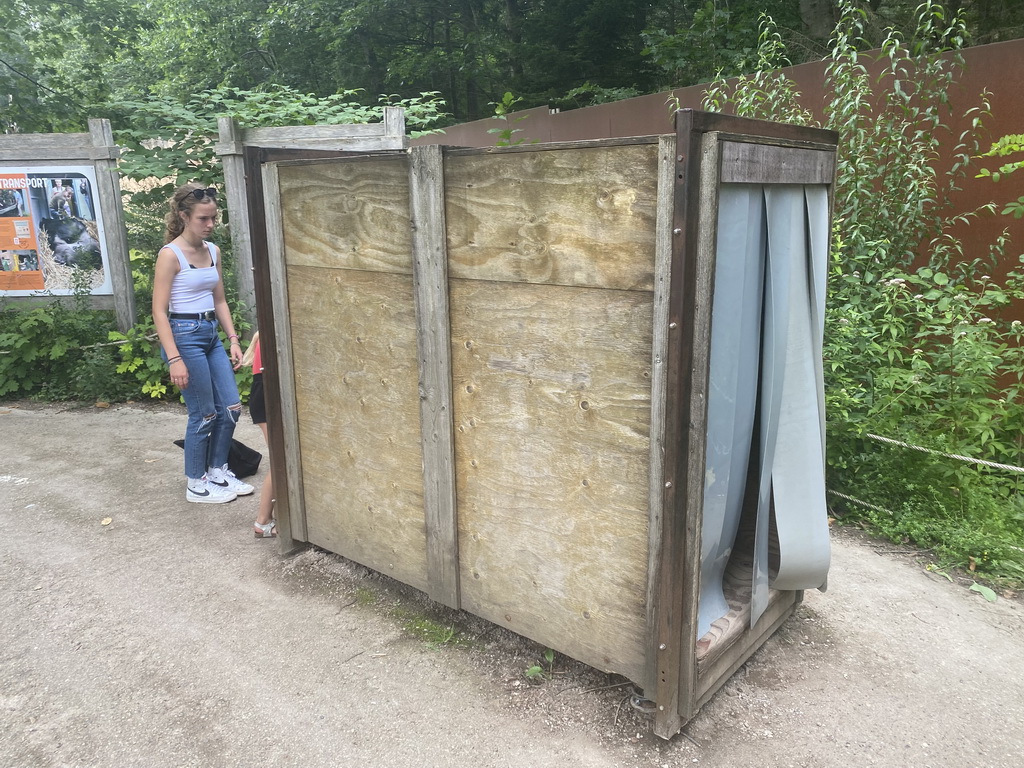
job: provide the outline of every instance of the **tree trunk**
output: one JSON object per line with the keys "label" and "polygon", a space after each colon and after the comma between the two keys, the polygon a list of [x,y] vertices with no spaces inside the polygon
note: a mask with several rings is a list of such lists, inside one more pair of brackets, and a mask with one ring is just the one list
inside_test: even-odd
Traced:
{"label": "tree trunk", "polygon": [[833,0],[800,0],[799,5],[800,17],[807,28],[809,37],[816,41],[828,41],[837,21]]}

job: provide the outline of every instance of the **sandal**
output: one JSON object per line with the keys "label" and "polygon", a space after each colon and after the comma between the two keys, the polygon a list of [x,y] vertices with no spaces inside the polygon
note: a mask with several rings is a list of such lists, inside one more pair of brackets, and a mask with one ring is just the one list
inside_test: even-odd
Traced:
{"label": "sandal", "polygon": [[263,524],[257,523],[259,522],[254,523],[254,534],[255,538],[272,538],[277,536],[276,521],[272,519],[267,523]]}

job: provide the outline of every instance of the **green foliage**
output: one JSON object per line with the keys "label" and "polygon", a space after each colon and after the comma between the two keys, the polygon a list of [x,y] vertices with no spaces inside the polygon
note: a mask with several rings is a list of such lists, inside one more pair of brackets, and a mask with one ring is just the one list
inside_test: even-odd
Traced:
{"label": "green foliage", "polygon": [[[984,153],[980,157],[1009,157],[1024,154],[1024,134],[1004,136],[991,145],[990,150]],[[999,182],[1001,178],[1024,168],[1024,159],[1003,164],[995,171],[985,168],[980,169],[975,178],[989,177],[995,182]],[[1024,196],[1020,196],[1017,200],[1008,202],[1001,212],[1004,215],[1010,215],[1018,219],[1024,218]]]}
{"label": "green foliage", "polygon": [[599,105],[642,95],[636,88],[605,88],[589,81],[580,86],[572,89],[557,103],[571,108],[575,108]]}
{"label": "green foliage", "polygon": [[405,630],[424,643],[432,650],[436,650],[448,645],[458,645],[462,644],[454,625],[445,626],[423,616],[407,618],[404,623]]}
{"label": "green foliage", "polygon": [[513,125],[526,119],[526,115],[510,120],[509,116],[516,106],[522,99],[514,96],[511,92],[506,92],[500,102],[492,103],[497,118],[503,121],[503,127],[488,129],[488,133],[497,134],[496,146],[514,146],[526,143],[537,143],[537,140],[529,140],[523,137],[513,139],[514,134],[522,131],[522,128],[512,128]]}
{"label": "green foliage", "polygon": [[740,76],[731,82],[721,73],[705,92],[704,107],[710,111],[724,111],[728,104],[736,114],[804,125],[816,124],[811,114],[799,104],[799,93],[794,84],[785,74],[778,71],[789,63],[785,56],[785,47],[773,19],[766,15],[761,15],[754,70],[752,74]]}
{"label": "green foliage", "polygon": [[[961,64],[957,52],[965,33],[960,17],[947,17],[939,3],[927,1],[919,5],[916,29],[907,41],[890,29],[882,45],[880,76],[871,75],[860,52],[867,15],[851,2],[843,2],[844,15],[834,33],[826,83],[826,125],[840,134],[824,349],[828,446],[827,485],[831,491],[865,502],[845,504],[844,519],[863,519],[884,535],[934,549],[948,565],[966,566],[985,576],[1024,580],[1024,516],[1018,496],[1021,475],[948,457],[947,453],[1016,467],[1024,462],[1024,326],[1005,317],[1009,304],[1024,299],[1024,272],[1020,267],[998,281],[991,276],[1009,246],[1003,235],[984,254],[966,254],[955,230],[994,206],[952,216],[948,200],[968,173],[988,111],[987,94],[967,115],[972,125],[947,158],[938,157],[938,135],[946,131],[947,93]],[[705,106],[750,117],[814,124],[799,102],[799,92],[778,72],[762,71],[730,83],[720,79],[708,89]],[[769,19],[764,19],[759,56],[764,68],[776,65],[781,43]],[[879,441],[875,435],[922,447],[923,451]]]}
{"label": "green foliage", "polygon": [[172,98],[151,96],[144,99],[106,104],[114,124],[122,127],[114,134],[123,151],[121,171],[127,178],[146,185],[130,197],[132,206],[158,232],[163,213],[161,208],[177,186],[193,179],[220,186],[223,182],[223,172],[215,150],[218,133],[218,117],[233,117],[242,128],[294,125],[364,124],[381,120],[384,106],[398,106],[404,109],[407,128],[414,137],[429,132],[443,118],[442,105],[435,93],[423,93],[414,98],[379,97],[377,106],[367,106],[358,101],[358,90],[343,91],[323,98],[301,93],[285,86],[270,86],[259,91],[222,87],[196,93],[183,104]]}
{"label": "green foliage", "polygon": [[24,310],[10,305],[0,305],[0,367],[0,398],[8,399],[29,397],[45,400],[115,400],[124,398],[126,389],[114,374],[111,350],[100,345],[105,341],[106,330],[114,324],[111,312],[88,309],[88,294],[84,286],[80,286],[71,300],[64,300]]}
{"label": "green foliage", "polygon": [[[110,311],[90,309],[88,288],[81,284],[71,298],[27,309],[0,302],[0,397],[0,399],[31,398],[48,401],[117,402],[141,398],[165,399],[179,396],[171,385],[152,321],[148,315],[125,334],[116,330],[114,316]],[[243,403],[247,401],[252,379],[251,369],[243,368],[235,373]],[[241,335],[249,326],[235,301],[229,301],[232,307],[233,322]]]}
{"label": "green foliage", "polygon": [[161,399],[169,397],[172,391],[166,364],[160,354],[160,348],[152,318],[147,318],[125,333],[113,330],[108,333],[109,341],[117,343],[119,359],[116,368],[117,374],[132,380],[140,394],[155,399]]}
{"label": "green foliage", "polygon": [[737,75],[743,72],[757,46],[759,16],[753,5],[741,3],[738,10],[708,0],[693,13],[688,22],[670,31],[663,28],[645,30],[641,36],[645,45],[642,53],[661,71],[670,87],[706,82],[716,77]]}
{"label": "green foliage", "polygon": [[[981,157],[1005,157],[1024,154],[1024,134],[1004,136],[991,145],[990,150],[982,154]],[[1024,167],[1024,160],[1018,160],[1003,165],[995,172],[983,167],[977,175],[978,178],[985,177],[991,177],[993,181],[998,182],[1003,175],[1008,175]]]}
{"label": "green foliage", "polygon": [[135,0],[77,0],[73,3],[54,3],[41,0],[4,0],[0,30],[0,90],[4,103],[0,113],[0,132],[56,132],[85,129],[89,105],[107,99],[113,87],[109,63],[114,57],[133,49],[136,35],[150,25],[147,16]]}
{"label": "green foliage", "polygon": [[548,648],[542,652],[542,663],[532,665],[527,668],[524,673],[528,680],[532,682],[539,683],[546,679],[550,679],[554,674],[553,665],[555,657],[555,650]]}
{"label": "green foliage", "polygon": [[[457,122],[487,117],[487,104],[508,90],[523,96],[525,107],[570,104],[581,98],[564,95],[589,83],[597,94],[658,92],[663,88],[705,82],[717,72],[740,74],[756,46],[758,13],[767,12],[779,23],[789,59],[796,63],[820,59],[828,45],[832,8],[796,0],[568,0],[530,3],[525,0],[345,0],[222,0],[218,3],[172,0],[78,0],[56,3],[39,0],[5,0],[0,29],[0,92],[11,101],[0,110],[0,131],[45,132],[85,128],[85,118],[107,101],[140,101],[153,97],[185,104],[195,93],[228,88],[259,92],[277,84],[320,97],[358,87],[368,94],[397,93],[402,99],[437,90]],[[965,10],[970,40],[979,45],[1024,35],[1024,3],[962,0],[955,5]],[[918,0],[872,0],[863,4],[865,49],[879,46],[887,26],[912,29]]]}

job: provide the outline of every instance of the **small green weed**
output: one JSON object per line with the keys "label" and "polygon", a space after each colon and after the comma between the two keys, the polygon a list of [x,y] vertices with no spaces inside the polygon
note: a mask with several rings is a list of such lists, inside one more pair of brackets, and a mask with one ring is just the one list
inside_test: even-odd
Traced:
{"label": "small green weed", "polygon": [[446,645],[459,645],[459,639],[454,625],[445,626],[437,623],[425,617],[420,616],[411,619],[404,624],[405,630],[424,642],[431,650],[436,650]]}
{"label": "small green weed", "polygon": [[[555,650],[548,648],[542,652],[542,663],[532,665],[525,670],[525,676],[532,682],[538,683],[551,678],[554,675],[553,664],[555,657]],[[546,663],[546,668],[542,665]]]}
{"label": "small green weed", "polygon": [[457,628],[454,622],[440,622],[408,607],[397,605],[391,614],[400,622],[405,632],[426,644],[429,649],[436,650],[446,646],[456,646],[468,644]]}
{"label": "small green weed", "polygon": [[357,603],[362,606],[375,605],[378,600],[378,593],[375,591],[365,587],[358,587],[355,592],[354,596]]}

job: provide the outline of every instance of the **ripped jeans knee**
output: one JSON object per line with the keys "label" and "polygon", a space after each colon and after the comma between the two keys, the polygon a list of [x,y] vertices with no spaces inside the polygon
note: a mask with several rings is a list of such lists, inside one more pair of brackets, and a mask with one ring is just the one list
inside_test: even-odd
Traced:
{"label": "ripped jeans knee", "polygon": [[242,407],[241,403],[237,403],[237,404],[227,407],[227,412],[235,424],[237,424],[241,415],[242,411]]}
{"label": "ripped jeans knee", "polygon": [[212,432],[213,426],[216,422],[217,416],[216,412],[203,416],[196,426],[196,433],[200,435],[208,435]]}

